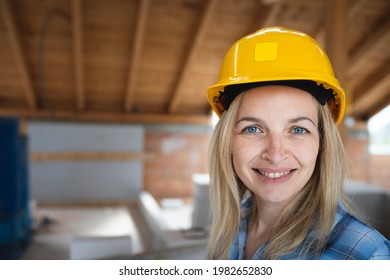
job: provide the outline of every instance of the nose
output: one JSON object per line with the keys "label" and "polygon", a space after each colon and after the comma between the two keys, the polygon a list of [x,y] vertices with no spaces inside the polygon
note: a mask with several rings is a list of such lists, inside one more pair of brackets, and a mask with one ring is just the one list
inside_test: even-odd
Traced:
{"label": "nose", "polygon": [[271,133],[271,134],[268,135],[265,143],[265,147],[262,153],[261,157],[266,160],[269,161],[274,164],[277,164],[284,161],[286,159],[287,159],[289,154],[287,148],[285,141],[281,135]]}

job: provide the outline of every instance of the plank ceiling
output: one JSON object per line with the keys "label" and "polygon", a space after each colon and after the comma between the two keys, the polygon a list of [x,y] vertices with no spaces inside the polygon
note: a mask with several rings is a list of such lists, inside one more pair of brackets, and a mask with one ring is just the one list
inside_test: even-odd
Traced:
{"label": "plank ceiling", "polygon": [[[348,92],[348,113],[357,119],[366,120],[390,103],[390,0],[274,0],[41,0],[0,0],[0,116],[17,116],[29,119],[40,119],[109,122],[206,123],[210,115],[210,110],[205,97],[206,88],[217,80],[223,57],[230,45],[239,38],[262,27],[273,25],[279,25],[305,32],[313,36],[328,50],[335,64],[345,61],[335,68]],[[347,3],[345,9],[337,5]]]}

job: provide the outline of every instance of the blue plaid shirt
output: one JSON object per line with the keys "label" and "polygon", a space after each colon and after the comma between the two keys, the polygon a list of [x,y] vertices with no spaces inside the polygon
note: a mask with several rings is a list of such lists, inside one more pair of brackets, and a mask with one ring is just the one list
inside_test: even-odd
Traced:
{"label": "blue plaid shirt", "polygon": [[[329,236],[326,247],[320,256],[316,256],[316,259],[325,260],[390,260],[390,242],[378,232],[365,224],[350,214],[340,205],[337,210],[333,228]],[[249,209],[252,204],[252,199],[249,197],[243,201],[242,207],[243,217],[239,227],[239,231],[235,238],[230,250],[229,259],[244,259],[244,252],[247,235]],[[280,257],[280,259],[313,259],[313,256],[301,256],[298,249]],[[254,260],[258,260],[262,259],[262,255],[268,243],[264,243],[256,251],[252,258]]]}

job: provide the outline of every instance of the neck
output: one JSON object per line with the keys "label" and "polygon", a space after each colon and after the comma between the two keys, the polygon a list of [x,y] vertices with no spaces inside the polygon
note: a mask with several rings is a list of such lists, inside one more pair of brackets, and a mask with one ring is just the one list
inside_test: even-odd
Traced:
{"label": "neck", "polygon": [[285,207],[286,203],[273,203],[265,202],[256,197],[254,203],[256,203],[257,211],[257,215],[256,219],[252,221],[252,225],[259,234],[269,233],[273,231],[278,222],[282,212]]}

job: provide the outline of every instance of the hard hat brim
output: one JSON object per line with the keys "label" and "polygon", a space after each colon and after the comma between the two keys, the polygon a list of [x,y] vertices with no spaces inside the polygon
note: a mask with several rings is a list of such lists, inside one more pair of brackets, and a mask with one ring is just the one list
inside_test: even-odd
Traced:
{"label": "hard hat brim", "polygon": [[[289,79],[283,80],[273,79],[261,81],[258,79],[254,79],[253,83],[250,78],[245,82],[231,81],[227,83],[219,83],[209,87],[207,90],[207,94],[208,100],[214,112],[220,117],[221,115],[226,109],[220,101],[221,92],[224,92],[227,87],[236,86],[239,92],[231,98],[233,100],[235,96],[245,90],[248,90],[255,87],[268,84],[283,84],[294,87],[292,81],[298,81],[300,80],[311,81],[324,90],[319,89],[319,91],[313,91],[314,87],[312,87],[312,90],[296,85],[295,87],[305,90],[314,96],[323,105],[322,99],[326,99],[326,102],[329,106],[336,124],[340,122],[343,117],[345,109],[345,95],[344,91],[336,79],[333,84],[323,81],[308,80],[306,79],[298,78],[296,79]],[[329,99],[327,94],[328,90],[333,90],[333,100]],[[319,97],[318,94],[324,93],[326,97]]]}

